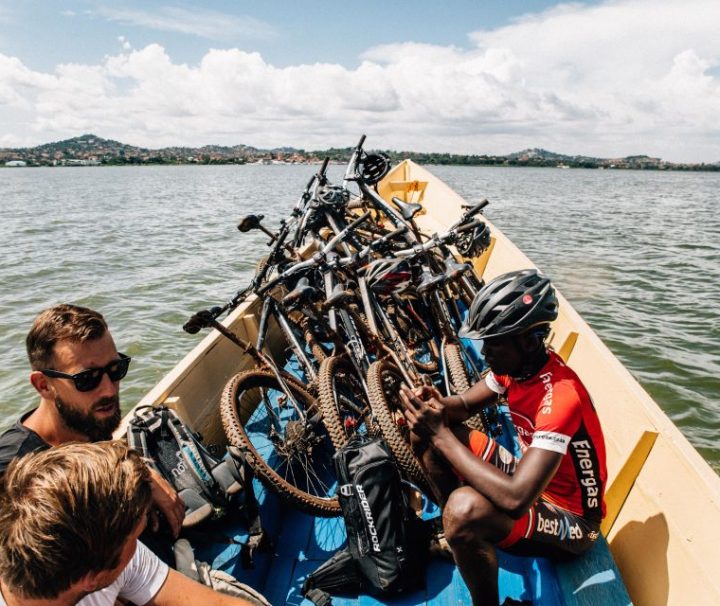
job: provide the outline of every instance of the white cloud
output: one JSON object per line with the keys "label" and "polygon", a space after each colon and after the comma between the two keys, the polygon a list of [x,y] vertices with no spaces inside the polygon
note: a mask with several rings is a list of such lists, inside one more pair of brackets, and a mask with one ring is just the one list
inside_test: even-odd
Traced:
{"label": "white cloud", "polygon": [[260,20],[250,17],[240,17],[209,10],[190,10],[178,7],[163,7],[153,11],[124,8],[99,7],[90,13],[108,20],[131,26],[138,26],[156,30],[176,32],[198,36],[210,39],[245,38],[255,39],[272,37],[276,35],[274,29],[268,24]]}
{"label": "white cloud", "polygon": [[125,38],[119,38],[125,50],[97,65],[60,65],[50,74],[32,71],[15,58],[0,55],[0,122],[12,125],[14,112],[24,112],[16,130],[6,129],[4,140],[23,140],[27,145],[88,132],[154,148],[171,144],[243,143],[261,146],[292,145],[309,149],[333,145],[350,146],[361,132],[368,132],[370,146],[473,153],[507,153],[536,145],[560,152],[612,157],[646,152],[673,161],[719,161],[720,157],[717,117],[720,113],[720,80],[714,74],[720,64],[720,4],[715,0],[613,0],[597,6],[563,5],[541,14],[527,16],[501,29],[471,33],[472,49],[401,43],[368,49],[354,70],[330,62],[277,68],[257,54],[236,49],[209,50],[197,65],[177,64],[159,44],[133,50]]}

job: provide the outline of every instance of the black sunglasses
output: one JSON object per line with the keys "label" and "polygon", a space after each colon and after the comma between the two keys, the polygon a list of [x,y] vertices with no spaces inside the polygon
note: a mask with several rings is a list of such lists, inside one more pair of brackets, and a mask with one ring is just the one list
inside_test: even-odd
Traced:
{"label": "black sunglasses", "polygon": [[70,374],[51,369],[45,369],[40,371],[47,377],[69,379],[73,380],[76,389],[81,392],[85,392],[93,390],[101,383],[103,376],[106,372],[112,382],[117,382],[124,378],[127,374],[131,358],[124,354],[119,353],[120,358],[111,362],[104,367],[87,369],[75,374]]}

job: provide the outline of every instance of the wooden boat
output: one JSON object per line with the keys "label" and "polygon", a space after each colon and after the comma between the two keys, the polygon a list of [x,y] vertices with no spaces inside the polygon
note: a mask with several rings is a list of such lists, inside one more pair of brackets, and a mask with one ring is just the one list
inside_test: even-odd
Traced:
{"label": "wooden boat", "polygon": [[[628,604],[655,606],[666,604],[720,605],[720,479],[561,294],[560,316],[554,324],[550,343],[581,377],[593,397],[605,431],[609,474],[607,496],[608,515],[601,528],[607,541],[570,565],[556,566],[543,561],[501,560],[501,595],[530,599],[536,604]],[[237,576],[263,590],[273,604],[303,602],[298,592],[302,576],[324,561],[343,539],[339,519],[323,520],[286,510],[270,495],[264,495],[263,520],[275,537],[275,553],[261,557],[253,571],[244,571],[235,565],[236,547],[219,548],[205,556],[214,557],[216,566],[234,570]],[[210,442],[221,443],[225,440],[218,415],[218,402],[225,382],[252,362],[215,331],[204,338],[170,373],[143,398],[139,405],[163,403],[172,407]],[[461,212],[462,199],[427,170],[407,160],[394,168],[379,185],[379,192],[388,201],[392,195],[423,204],[426,212],[417,222],[429,232],[440,231]],[[470,600],[456,570],[446,562],[434,562],[428,573],[426,590],[391,601],[404,604],[468,604]],[[493,237],[491,248],[473,262],[486,280],[506,271],[533,266],[532,262],[489,222]],[[258,301],[253,298],[235,310],[223,323],[251,342],[257,333]],[[375,604],[379,601],[364,596],[359,599],[333,602],[339,604]]]}

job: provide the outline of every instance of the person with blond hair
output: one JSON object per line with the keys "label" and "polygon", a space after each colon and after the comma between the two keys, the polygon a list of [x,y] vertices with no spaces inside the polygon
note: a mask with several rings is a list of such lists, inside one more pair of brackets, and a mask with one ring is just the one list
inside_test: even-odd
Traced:
{"label": "person with blond hair", "polygon": [[113,606],[119,598],[140,606],[170,606],[182,604],[201,604],[207,606],[247,606],[250,602],[218,593],[170,569],[137,540],[145,526],[152,501],[151,481],[148,469],[139,456],[122,442],[105,441],[94,443],[76,443],[29,454],[12,462],[3,479],[0,494],[0,606]]}

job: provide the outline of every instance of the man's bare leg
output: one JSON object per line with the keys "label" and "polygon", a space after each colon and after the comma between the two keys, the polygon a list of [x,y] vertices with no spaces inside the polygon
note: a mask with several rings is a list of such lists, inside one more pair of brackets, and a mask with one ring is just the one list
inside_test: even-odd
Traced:
{"label": "man's bare leg", "polygon": [[463,487],[454,491],[450,496],[443,510],[443,524],[446,538],[452,550],[455,561],[470,592],[474,606],[497,606],[499,601],[498,584],[498,564],[495,545],[509,534],[514,524],[514,520],[500,511],[488,500],[470,487]]}
{"label": "man's bare leg", "polygon": [[[411,432],[411,443],[414,453],[420,460],[426,473],[439,493],[437,497],[441,500],[437,505],[443,507],[453,491],[460,487],[461,480],[444,458],[438,455],[429,444]],[[470,431],[464,424],[452,428],[453,432],[464,445],[469,446],[469,435]]]}

